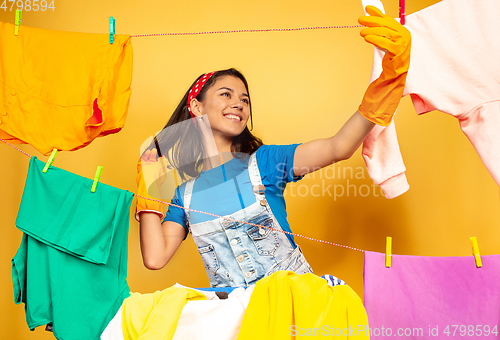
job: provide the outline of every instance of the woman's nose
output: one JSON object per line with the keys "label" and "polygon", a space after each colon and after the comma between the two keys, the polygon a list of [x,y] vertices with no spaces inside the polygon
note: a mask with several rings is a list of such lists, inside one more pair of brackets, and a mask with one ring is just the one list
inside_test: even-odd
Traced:
{"label": "woman's nose", "polygon": [[233,103],[231,106],[240,110],[244,109],[243,108],[243,104],[240,101]]}

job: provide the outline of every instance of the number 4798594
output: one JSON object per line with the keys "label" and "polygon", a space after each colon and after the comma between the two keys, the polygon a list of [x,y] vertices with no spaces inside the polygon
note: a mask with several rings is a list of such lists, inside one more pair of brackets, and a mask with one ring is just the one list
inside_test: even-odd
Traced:
{"label": "number 4798594", "polygon": [[48,0],[50,1],[44,0],[3,0],[2,4],[0,8],[5,11],[9,10],[10,11],[16,10],[33,11],[45,11],[49,9],[53,11],[55,10],[54,0]]}
{"label": "number 4798594", "polygon": [[492,329],[489,325],[448,325],[443,332],[445,335],[454,337],[459,335],[462,337],[478,337],[485,336],[487,337],[491,335],[497,337],[498,333],[496,324]]}

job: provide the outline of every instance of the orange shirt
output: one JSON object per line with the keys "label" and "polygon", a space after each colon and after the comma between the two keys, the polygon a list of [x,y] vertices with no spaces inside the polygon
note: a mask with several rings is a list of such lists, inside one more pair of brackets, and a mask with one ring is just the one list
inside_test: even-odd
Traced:
{"label": "orange shirt", "polygon": [[128,35],[115,35],[114,44],[109,43],[109,34],[99,34],[64,32],[21,26],[18,37],[14,35],[14,25],[0,22],[0,137],[12,143],[29,143],[46,156],[55,148],[59,150],[76,150],[87,145],[97,137],[119,132],[124,125],[131,93],[132,67],[132,46]]}

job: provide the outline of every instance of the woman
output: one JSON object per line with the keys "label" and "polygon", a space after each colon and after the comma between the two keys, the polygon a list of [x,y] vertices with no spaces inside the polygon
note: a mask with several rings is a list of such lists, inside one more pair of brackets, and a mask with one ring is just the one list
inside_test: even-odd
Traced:
{"label": "woman", "polygon": [[[368,17],[360,17],[359,22],[367,27],[360,32],[365,40],[387,51],[383,61],[383,73],[369,87],[358,110],[334,136],[301,144],[277,146],[262,145],[261,141],[250,132],[246,124],[251,118],[251,105],[247,82],[241,73],[233,69],[208,73],[198,78],[187,92],[167,124],[168,133],[160,133],[142,157],[144,164],[157,161],[159,157],[165,157],[179,172],[182,178],[192,177],[177,188],[172,202],[180,207],[171,206],[164,219],[161,204],[139,198],[136,216],[140,222],[141,247],[145,266],[150,269],[160,269],[166,265],[190,230],[201,255],[212,287],[251,285],[261,278],[279,270],[290,270],[299,274],[313,272],[295,241],[287,221],[283,192],[287,183],[326,166],[351,157],[375,124],[388,125],[401,97],[409,64],[410,46],[410,33],[392,18],[383,14],[376,7],[367,6]],[[138,167],[139,194],[145,196],[141,164]],[[196,212],[189,209],[207,212],[221,217]],[[178,122],[188,122],[191,117],[193,122],[187,125]]]}

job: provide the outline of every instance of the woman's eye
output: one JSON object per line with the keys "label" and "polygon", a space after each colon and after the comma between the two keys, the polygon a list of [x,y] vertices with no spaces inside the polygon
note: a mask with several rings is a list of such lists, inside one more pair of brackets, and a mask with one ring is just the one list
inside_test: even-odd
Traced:
{"label": "woman's eye", "polygon": [[224,96],[230,97],[230,93],[229,92],[225,92],[221,94]]}
{"label": "woman's eye", "polygon": [[244,104],[249,104],[249,100],[247,99],[242,99],[242,102],[246,103]]}

